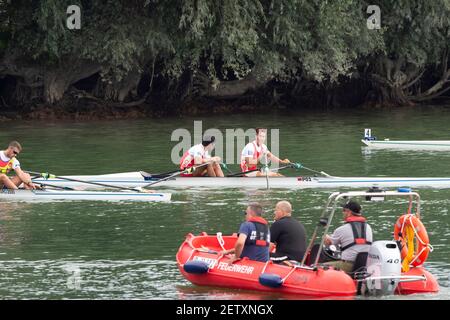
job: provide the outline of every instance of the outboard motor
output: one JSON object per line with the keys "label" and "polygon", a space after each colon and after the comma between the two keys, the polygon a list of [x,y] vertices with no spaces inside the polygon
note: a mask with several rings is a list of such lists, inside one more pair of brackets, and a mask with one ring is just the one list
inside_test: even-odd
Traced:
{"label": "outboard motor", "polygon": [[392,241],[376,241],[370,247],[367,259],[367,272],[370,276],[364,280],[362,287],[362,293],[372,295],[389,295],[393,294],[398,284],[401,273],[401,257],[399,249],[396,242]]}

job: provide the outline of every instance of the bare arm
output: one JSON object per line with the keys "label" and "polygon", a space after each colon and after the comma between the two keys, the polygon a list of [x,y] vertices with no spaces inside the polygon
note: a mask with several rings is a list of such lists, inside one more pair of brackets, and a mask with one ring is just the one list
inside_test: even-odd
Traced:
{"label": "bare arm", "polygon": [[236,241],[234,250],[235,256],[233,260],[234,261],[239,260],[246,242],[247,235],[242,233],[241,233]]}
{"label": "bare arm", "polygon": [[194,164],[197,165],[198,165],[210,162],[220,162],[221,158],[217,156],[208,158],[203,158],[200,156],[198,156],[194,158]]}
{"label": "bare arm", "polygon": [[16,174],[24,184],[34,189],[36,188],[32,182],[30,175],[26,173],[19,167],[18,167],[14,170]]}
{"label": "bare arm", "polygon": [[235,244],[235,247],[231,249],[222,251],[220,253],[224,255],[229,254],[234,254],[234,256],[231,261],[232,262],[239,260],[243,250],[247,236],[248,235],[244,234],[241,233],[238,238]]}
{"label": "bare arm", "polygon": [[28,175],[23,172],[23,170],[19,167],[18,166],[15,170],[16,175],[21,179],[23,183],[27,184],[31,183],[31,180]]}
{"label": "bare arm", "polygon": [[271,241],[269,248],[269,252],[274,252],[272,251],[276,248],[276,244],[272,242]]}
{"label": "bare arm", "polygon": [[194,157],[194,164],[197,165],[203,164],[205,159],[204,160],[201,156],[198,156]]}
{"label": "bare arm", "polygon": [[274,155],[270,152],[268,152],[267,155],[268,158],[272,160],[271,161],[287,164],[290,163],[289,159],[286,159],[282,160]]}

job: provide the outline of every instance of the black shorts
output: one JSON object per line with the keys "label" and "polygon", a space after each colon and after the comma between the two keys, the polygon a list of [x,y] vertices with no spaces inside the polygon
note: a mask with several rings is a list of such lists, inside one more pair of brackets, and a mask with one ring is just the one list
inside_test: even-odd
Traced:
{"label": "black shorts", "polygon": [[276,253],[270,253],[270,260],[274,262],[275,263],[280,263],[286,260],[290,260],[288,256],[284,254],[274,252]]}

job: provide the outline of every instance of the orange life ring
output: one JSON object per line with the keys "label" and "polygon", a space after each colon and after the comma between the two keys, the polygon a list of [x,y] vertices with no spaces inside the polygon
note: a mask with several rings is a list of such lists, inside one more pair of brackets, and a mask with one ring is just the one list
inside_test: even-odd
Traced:
{"label": "orange life ring", "polygon": [[[401,256],[403,261],[402,266],[405,272],[409,270],[409,266],[414,266],[414,267],[422,265],[426,260],[430,251],[432,251],[432,247],[429,243],[429,238],[426,229],[420,220],[414,214],[406,214],[399,217],[394,227],[394,239],[401,242],[402,247],[401,252]],[[417,245],[415,249],[414,238]]]}

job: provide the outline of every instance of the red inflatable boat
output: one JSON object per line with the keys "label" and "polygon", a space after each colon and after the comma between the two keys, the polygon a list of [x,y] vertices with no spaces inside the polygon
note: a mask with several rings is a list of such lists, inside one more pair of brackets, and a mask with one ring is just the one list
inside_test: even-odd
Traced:
{"label": "red inflatable boat", "polygon": [[399,283],[396,289],[396,294],[406,295],[410,294],[431,293],[437,293],[439,290],[439,286],[437,281],[435,277],[428,271],[422,266],[410,268],[408,272],[402,272],[402,276],[420,276],[424,277],[425,281],[401,282]]}
{"label": "red inflatable boat", "polygon": [[[221,237],[222,241],[222,247],[216,235],[209,235],[203,232],[198,237],[190,233],[180,247],[176,256],[178,268],[185,278],[194,284],[201,286],[213,286],[238,289],[283,293],[315,298],[328,297],[354,297],[357,293],[357,282],[345,272],[322,266],[313,267],[305,266],[290,266],[279,264],[275,264],[270,261],[266,263],[250,260],[245,258],[230,264],[230,257],[218,254],[221,250],[233,248],[237,238],[236,234]],[[412,268],[407,272],[402,272],[402,276],[409,276],[424,277],[424,281],[400,282],[395,290],[395,294],[431,293],[439,291],[439,286],[433,275],[421,266]]]}
{"label": "red inflatable boat", "polygon": [[316,297],[337,297],[354,296],[357,291],[354,280],[344,272],[322,267],[311,268],[306,266],[302,267],[290,267],[285,265],[275,264],[270,261],[266,263],[245,259],[229,264],[230,257],[219,255],[220,250],[233,248],[237,238],[237,234],[222,237],[224,242],[221,246],[216,235],[212,236],[202,233],[199,237],[189,233],[176,254],[178,268],[185,278],[196,285],[207,286],[214,286],[241,289],[295,294],[303,296]]}
{"label": "red inflatable boat", "polygon": [[[390,295],[395,294],[432,293],[439,292],[439,286],[435,277],[422,266],[432,249],[425,228],[420,220],[420,195],[406,188],[401,188],[396,191],[385,191],[377,189],[366,191],[336,192],[331,194],[325,206],[323,215],[319,220],[308,248],[304,266],[296,263],[291,266],[270,262],[264,263],[244,258],[231,264],[230,256],[223,256],[219,252],[233,248],[237,239],[237,234],[229,236],[201,234],[197,237],[189,233],[180,247],[176,256],[179,269],[185,278],[196,285],[211,286],[294,294],[301,296],[316,298],[323,297],[352,297],[360,293],[366,295]],[[324,241],[339,201],[356,197],[363,197],[369,201],[373,198],[398,197],[405,197],[409,199],[408,213],[399,217],[394,227],[394,240],[380,240],[372,242],[368,252],[360,252],[356,257],[352,272],[348,273],[322,265],[321,254],[324,249]],[[323,228],[323,235],[315,256],[311,251],[319,230]],[[417,208],[413,215],[413,207]]]}

